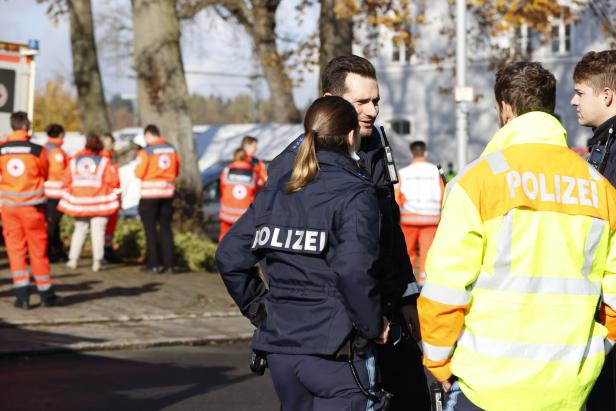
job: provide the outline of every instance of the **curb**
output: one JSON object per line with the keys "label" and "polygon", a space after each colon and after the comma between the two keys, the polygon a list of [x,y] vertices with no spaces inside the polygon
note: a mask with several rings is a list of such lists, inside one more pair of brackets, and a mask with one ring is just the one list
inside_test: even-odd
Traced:
{"label": "curb", "polygon": [[157,347],[184,346],[197,346],[221,343],[228,343],[242,341],[246,341],[252,338],[253,333],[241,333],[233,335],[225,335],[223,334],[197,338],[174,338],[146,340],[129,340],[99,343],[80,343],[69,346],[43,347],[36,347],[0,350],[0,356],[1,358],[29,355],[34,356],[43,355],[88,352],[120,350],[152,348]]}
{"label": "curb", "polygon": [[18,326],[53,326],[72,325],[85,324],[106,323],[119,322],[117,323],[151,321],[160,321],[186,319],[196,319],[219,318],[239,317],[243,315],[239,312],[240,311],[223,311],[199,313],[177,314],[167,314],[147,315],[129,316],[125,315],[114,317],[97,317],[75,318],[64,318],[44,320],[8,320],[4,319],[0,324],[0,328],[12,328]]}

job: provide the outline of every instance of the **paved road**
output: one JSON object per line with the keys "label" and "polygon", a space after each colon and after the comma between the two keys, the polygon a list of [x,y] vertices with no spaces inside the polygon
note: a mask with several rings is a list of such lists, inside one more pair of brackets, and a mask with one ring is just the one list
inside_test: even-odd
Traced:
{"label": "paved road", "polygon": [[247,368],[248,342],[196,347],[177,347],[157,348],[129,351],[117,351],[10,358],[0,358],[0,409],[29,411],[34,410],[154,410],[263,411],[278,410],[278,404],[268,372],[264,377],[254,377]]}

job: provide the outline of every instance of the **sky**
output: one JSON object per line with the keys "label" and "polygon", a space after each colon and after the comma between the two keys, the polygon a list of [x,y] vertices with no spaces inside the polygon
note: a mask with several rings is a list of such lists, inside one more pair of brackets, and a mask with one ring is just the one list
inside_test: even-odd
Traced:
{"label": "sky", "polygon": [[[252,55],[252,42],[244,30],[229,22],[224,21],[212,12],[203,11],[193,21],[183,22],[181,43],[189,93],[230,97],[243,93],[254,93],[249,80],[243,78],[201,75],[195,72],[218,72],[245,75],[253,74],[259,67]],[[47,5],[38,3],[34,0],[0,0],[0,41],[27,43],[30,38],[39,40],[40,52],[37,58],[37,87],[41,87],[48,80],[61,76],[72,80],[72,65],[68,17],[61,17],[55,26],[46,13]],[[122,47],[117,47],[115,43],[131,43],[131,31],[110,29],[110,21],[130,26],[130,0],[92,0],[96,30],[97,43],[105,93],[108,99],[117,93],[128,97],[136,95],[136,84],[131,70],[132,56]],[[300,39],[306,37],[316,29],[318,10],[310,10],[303,23],[297,23],[295,8],[296,0],[281,2],[277,16],[277,21],[280,29],[279,34],[292,39]],[[304,81],[293,90],[296,103],[300,107],[317,97],[317,82],[316,73],[304,75]],[[258,95],[263,99],[268,97],[267,85],[262,81],[256,87]]]}

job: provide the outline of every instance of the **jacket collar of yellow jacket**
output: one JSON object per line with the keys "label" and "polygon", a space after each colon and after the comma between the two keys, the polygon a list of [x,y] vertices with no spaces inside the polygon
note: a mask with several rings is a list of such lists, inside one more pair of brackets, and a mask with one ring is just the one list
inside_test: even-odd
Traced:
{"label": "jacket collar of yellow jacket", "polygon": [[493,137],[486,147],[481,157],[516,144],[551,144],[567,147],[567,133],[556,117],[547,113],[538,111],[534,111],[522,115],[513,119],[499,130]]}

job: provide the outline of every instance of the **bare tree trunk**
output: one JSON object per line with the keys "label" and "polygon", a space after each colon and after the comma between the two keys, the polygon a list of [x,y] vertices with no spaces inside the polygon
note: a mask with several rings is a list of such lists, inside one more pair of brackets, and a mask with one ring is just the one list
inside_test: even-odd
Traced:
{"label": "bare tree trunk", "polygon": [[[320,41],[319,54],[319,58],[320,72],[322,73],[328,62],[335,57],[352,54],[353,31],[353,21],[351,17],[338,19],[333,9],[337,0],[320,0],[321,9],[319,20],[319,37]],[[319,93],[321,93],[321,86],[319,81]]]}
{"label": "bare tree trunk", "polygon": [[189,106],[189,96],[180,49],[180,27],[174,0],[132,0],[133,12],[135,69],[137,74],[138,96],[138,109],[142,124],[156,124],[176,148],[181,158],[181,169],[179,191],[184,210],[182,218],[190,219],[201,214],[202,202],[202,187],[197,161],[197,153],[192,128]]}
{"label": "bare tree trunk", "polygon": [[261,63],[266,80],[269,86],[274,115],[274,121],[281,123],[301,123],[301,115],[294,102],[292,90],[292,81],[284,65],[283,60],[276,47],[276,12],[280,0],[252,0],[252,27],[250,31],[254,42],[256,51]]}
{"label": "bare tree trunk", "polygon": [[110,122],[107,113],[100,72],[97,59],[97,52],[94,37],[94,27],[90,0],[67,0],[70,17],[70,28],[73,64],[73,75],[78,94],[80,116],[85,133],[108,134],[111,130]]}

